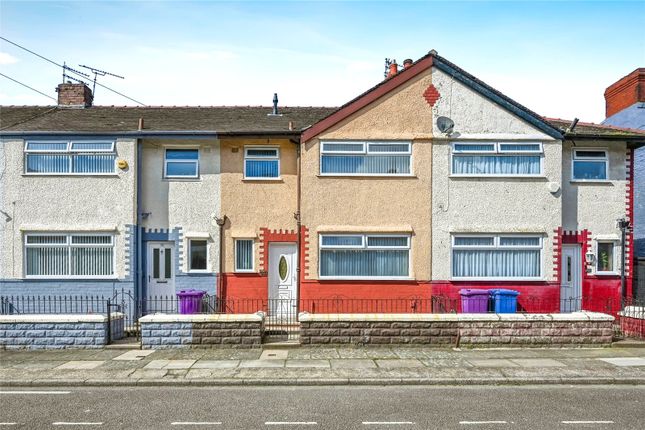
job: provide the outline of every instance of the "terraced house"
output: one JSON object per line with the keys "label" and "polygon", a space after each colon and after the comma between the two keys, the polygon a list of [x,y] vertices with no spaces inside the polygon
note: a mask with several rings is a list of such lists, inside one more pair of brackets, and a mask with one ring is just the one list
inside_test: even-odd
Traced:
{"label": "terraced house", "polygon": [[91,106],[91,95],[82,85],[62,84],[58,94],[73,93],[55,107],[2,107],[3,168],[1,209],[4,216],[0,272],[2,294],[110,293],[124,287],[134,296],[167,295],[190,286],[227,299],[304,299],[293,305],[303,311],[316,299],[380,299],[456,297],[461,288],[507,287],[521,292],[520,306],[551,312],[561,310],[561,299],[587,297],[567,303],[567,307],[600,307],[631,293],[633,245],[630,230],[621,231],[617,219],[633,223],[633,149],[645,145],[645,132],[544,118],[511,99],[433,52],[415,62],[407,59],[401,70],[393,63],[388,78],[339,108],[234,107],[138,108]]}

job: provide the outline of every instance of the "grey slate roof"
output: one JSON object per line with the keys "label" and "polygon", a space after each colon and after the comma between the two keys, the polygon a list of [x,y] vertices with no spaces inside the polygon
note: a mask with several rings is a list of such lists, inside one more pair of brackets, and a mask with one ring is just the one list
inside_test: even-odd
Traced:
{"label": "grey slate roof", "polygon": [[[138,130],[139,118],[144,119],[144,131],[213,131],[219,134],[272,133],[298,133],[301,129],[306,128],[331,112],[335,108],[317,107],[280,107],[280,116],[271,116],[272,107],[245,107],[241,106],[211,107],[119,107],[95,106],[88,108],[62,108],[54,106],[2,106],[0,110],[0,132],[45,132],[49,131],[64,132],[133,132]],[[293,130],[288,129],[290,120],[293,124]]]}

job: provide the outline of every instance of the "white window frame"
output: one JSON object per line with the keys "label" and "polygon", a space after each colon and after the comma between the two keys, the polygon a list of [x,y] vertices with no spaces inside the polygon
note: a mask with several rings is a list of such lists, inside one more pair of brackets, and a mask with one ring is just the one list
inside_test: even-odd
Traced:
{"label": "white window frame", "polygon": [[[449,268],[451,280],[476,281],[540,281],[544,280],[544,235],[539,233],[518,234],[496,233],[480,233],[472,234],[468,233],[464,234],[456,233],[451,233],[451,244]],[[535,277],[464,277],[454,276],[452,261],[454,261],[454,250],[465,249],[475,250],[479,249],[486,250],[494,250],[498,249],[505,250],[534,250],[539,249],[540,253],[540,274]],[[505,237],[512,238],[538,238],[538,245],[523,245],[519,246],[505,245],[500,245],[500,239]],[[455,245],[455,239],[458,237],[473,238],[493,238],[493,245]]]}
{"label": "white window frame", "polygon": [[[379,140],[355,141],[349,140],[345,141],[332,140],[328,141],[320,141],[319,162],[319,175],[322,176],[342,177],[347,176],[370,177],[405,177],[414,176],[413,166],[414,166],[413,154],[411,141],[402,141],[394,140],[390,141],[384,140]],[[370,155],[375,156],[381,155],[386,156],[390,155],[409,156],[410,164],[410,173],[394,173],[390,174],[386,173],[322,173],[322,160],[324,155],[333,155],[366,156]],[[408,150],[405,152],[370,152],[370,145],[391,145],[394,144],[408,145]],[[359,151],[337,151],[323,148],[325,144],[361,144],[363,148]]]}
{"label": "white window frame", "polygon": [[[262,181],[281,180],[281,170],[280,149],[280,145],[248,145],[244,147],[244,154],[243,169],[244,179],[249,181],[256,180]],[[274,177],[247,177],[247,160],[260,161],[270,161],[277,160],[278,168],[278,176]],[[276,150],[276,156],[248,156],[248,149],[271,150]]]}
{"label": "white window frame", "polygon": [[[607,148],[603,147],[598,148],[588,147],[572,148],[571,163],[571,182],[610,182],[609,175],[609,152]],[[605,179],[579,179],[574,177],[574,167],[576,161],[591,161],[600,162],[604,161],[605,167]],[[605,156],[601,158],[599,157],[577,157],[577,151],[585,151],[604,152]]]}
{"label": "white window frame", "polygon": [[[497,177],[512,178],[535,178],[544,177],[544,147],[542,142],[534,141],[453,141],[451,144],[450,167],[450,177],[474,177],[493,178]],[[455,154],[458,156],[463,154],[468,155],[485,155],[506,156],[529,155],[540,155],[540,172],[535,174],[475,174],[455,173],[453,159]],[[502,148],[503,145],[538,145],[540,149],[523,151],[513,150],[507,150]],[[455,145],[473,146],[492,145],[493,149],[484,151],[463,149],[455,149]]]}
{"label": "white window frame", "polygon": [[[25,140],[23,151],[23,174],[31,176],[113,176],[117,175],[116,168],[116,140],[95,140],[85,139],[83,140]],[[73,167],[72,156],[80,154],[114,154],[115,158],[115,163],[111,172],[72,172]],[[66,155],[69,159],[68,165],[70,170],[63,172],[27,172],[27,154],[45,154]],[[89,150],[85,149],[73,149],[74,144],[81,144],[84,143],[107,143],[111,144],[110,149]],[[29,144],[53,144],[51,143],[66,144],[66,149],[62,150],[41,150],[29,149]]]}
{"label": "white window frame", "polygon": [[[164,160],[163,177],[166,179],[198,179],[200,176],[200,166],[201,156],[200,151],[198,147],[173,147],[169,146],[164,148]],[[196,175],[168,175],[167,168],[169,163],[194,163],[196,166]],[[167,150],[186,150],[197,151],[197,160],[168,160],[167,155]]]}
{"label": "white window frame", "polygon": [[[236,273],[251,273],[255,272],[255,238],[235,238],[234,243],[234,267]],[[237,262],[238,242],[241,241],[251,241],[251,269],[239,269],[237,266]]]}
{"label": "white window frame", "polygon": [[[188,255],[187,268],[189,273],[210,273],[209,267],[210,255],[209,246],[209,242],[207,238],[192,237],[187,238],[188,244]],[[202,241],[206,243],[206,269],[193,269],[191,265],[192,263],[192,250],[191,243],[194,241]]]}
{"label": "white window frame", "polygon": [[[596,259],[595,257],[594,272],[595,274],[601,276],[614,276],[619,275],[621,270],[620,263],[619,254],[620,252],[619,241],[614,239],[594,239],[594,248]],[[612,271],[602,271],[598,270],[599,260],[600,262],[599,245],[601,243],[607,243],[612,245],[612,263],[614,270]]]}
{"label": "white window frame", "polygon": [[[23,273],[25,279],[117,279],[116,260],[116,242],[114,233],[96,232],[45,232],[33,231],[24,234],[23,243]],[[106,248],[112,246],[112,263],[113,275],[71,275],[71,267],[72,263],[71,252],[72,248],[77,248],[81,247],[86,248],[91,247],[102,248]],[[27,248],[41,248],[43,247],[53,247],[57,248],[66,247],[68,251],[68,266],[67,275],[27,275]],[[72,244],[72,236],[103,236],[110,237],[110,244]],[[53,236],[66,238],[65,244],[28,244],[28,236]]]}
{"label": "white window frame", "polygon": [[[320,263],[321,252],[325,249],[371,250],[408,250],[408,276],[324,276],[320,273],[322,265],[318,264],[319,279],[324,280],[408,280],[412,279],[412,258],[411,235],[407,234],[371,233],[321,233],[319,236],[319,243],[318,260]],[[353,237],[362,236],[362,245],[323,245],[323,236],[348,236]],[[407,246],[369,246],[368,241],[370,237],[386,237],[407,238]]]}

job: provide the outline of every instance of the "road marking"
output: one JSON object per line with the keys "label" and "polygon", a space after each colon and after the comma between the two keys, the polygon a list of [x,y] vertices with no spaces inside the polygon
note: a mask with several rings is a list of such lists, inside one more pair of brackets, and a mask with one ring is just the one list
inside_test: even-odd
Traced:
{"label": "road marking", "polygon": [[316,425],[319,423],[315,422],[307,421],[309,422],[266,422],[263,424],[268,425]]}
{"label": "road marking", "polygon": [[0,391],[0,394],[69,394],[72,392],[68,391]]}
{"label": "road marking", "polygon": [[606,420],[594,421],[590,421],[581,420],[577,421],[560,421],[564,424],[614,424],[614,421]]}
{"label": "road marking", "polygon": [[379,422],[365,421],[361,423],[364,425],[414,425],[415,423],[416,422],[404,421],[399,421],[383,422]]}
{"label": "road marking", "polygon": [[103,425],[103,422],[53,422],[52,425],[57,426],[98,426]]}
{"label": "road marking", "polygon": [[221,422],[172,422],[171,425],[216,425],[220,425],[223,423]]}
{"label": "road marking", "polygon": [[460,421],[459,424],[466,425],[476,425],[495,424],[508,424],[508,422],[506,421],[502,421],[499,420],[495,421]]}

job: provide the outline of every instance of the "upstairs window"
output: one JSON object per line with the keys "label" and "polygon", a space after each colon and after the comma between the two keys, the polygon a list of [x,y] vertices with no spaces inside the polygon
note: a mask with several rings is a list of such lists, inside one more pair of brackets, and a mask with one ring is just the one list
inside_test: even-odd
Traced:
{"label": "upstairs window", "polygon": [[542,162],[543,148],[541,143],[509,143],[487,142],[461,142],[452,144],[452,158],[451,175],[456,176],[537,176],[542,174]]}
{"label": "upstairs window", "polygon": [[572,180],[607,180],[608,160],[607,151],[603,149],[574,149],[573,152]]}
{"label": "upstairs window", "polygon": [[347,141],[345,142],[321,142],[321,154],[320,171],[321,175],[351,175],[360,176],[411,175],[411,142],[369,142]]}
{"label": "upstairs window", "polygon": [[25,277],[46,278],[109,278],[114,276],[114,235],[86,233],[88,234],[26,234],[25,239]]}
{"label": "upstairs window", "polygon": [[244,177],[247,179],[276,179],[280,177],[280,157],[279,148],[275,147],[245,147],[244,172]]}
{"label": "upstairs window", "polygon": [[164,170],[164,177],[169,178],[197,178],[199,175],[199,153],[198,149],[166,149],[165,153]]}
{"label": "upstairs window", "polygon": [[460,235],[455,235],[452,240],[452,279],[540,279],[541,271],[542,238],[538,236]]}
{"label": "upstairs window", "polygon": [[62,174],[66,175],[111,174],[115,174],[115,164],[116,154],[114,141],[27,141],[25,145],[25,174]]}
{"label": "upstairs window", "polygon": [[409,277],[410,247],[410,235],[377,235],[345,234],[343,235],[320,235],[320,278],[369,279],[378,279],[405,278]]}

